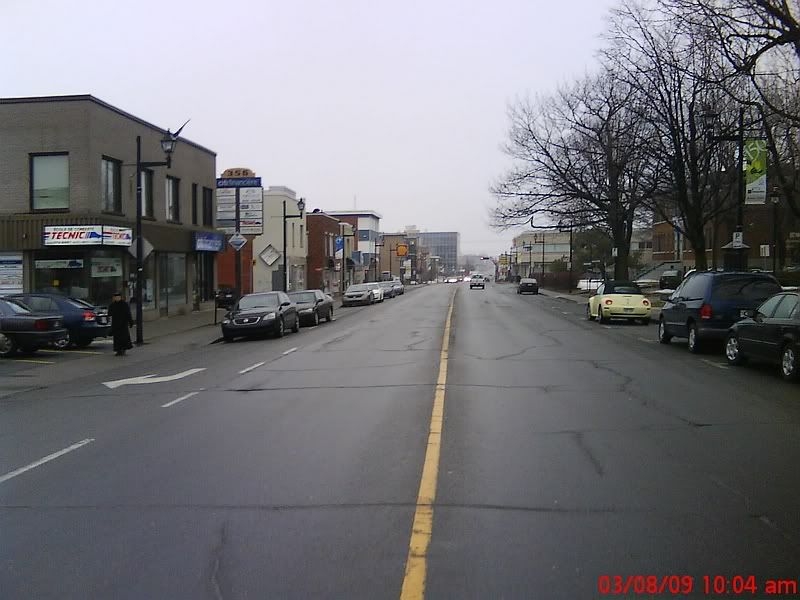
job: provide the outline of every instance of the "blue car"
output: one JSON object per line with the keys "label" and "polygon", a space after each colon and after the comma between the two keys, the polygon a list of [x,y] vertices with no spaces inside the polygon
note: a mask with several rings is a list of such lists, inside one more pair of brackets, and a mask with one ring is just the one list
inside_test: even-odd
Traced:
{"label": "blue car", "polygon": [[91,305],[85,301],[55,294],[39,293],[24,293],[6,296],[22,302],[38,313],[60,314],[63,318],[63,325],[68,331],[68,341],[60,346],[71,345],[81,348],[88,347],[95,338],[110,336],[110,322],[106,308]]}
{"label": "blue car", "polygon": [[707,340],[723,340],[727,337],[729,329],[738,321],[745,318],[766,299],[782,291],[778,282],[771,274],[744,272],[696,272],[684,279],[662,308],[658,325],[658,340],[664,344],[669,343],[672,337],[688,338],[688,349],[694,353],[700,353]]}

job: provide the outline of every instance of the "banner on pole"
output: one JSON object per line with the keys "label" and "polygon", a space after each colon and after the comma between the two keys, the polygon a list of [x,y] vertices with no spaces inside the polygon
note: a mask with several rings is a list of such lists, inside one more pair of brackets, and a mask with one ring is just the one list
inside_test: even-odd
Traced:
{"label": "banner on pole", "polygon": [[757,139],[745,140],[744,149],[746,193],[745,191],[745,204],[765,204],[767,191],[767,151],[766,140]]}

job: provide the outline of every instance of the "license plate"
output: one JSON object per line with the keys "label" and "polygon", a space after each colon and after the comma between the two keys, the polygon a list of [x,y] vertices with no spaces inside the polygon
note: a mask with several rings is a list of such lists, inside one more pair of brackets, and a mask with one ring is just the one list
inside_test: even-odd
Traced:
{"label": "license plate", "polygon": [[624,312],[633,312],[634,309],[631,307],[625,307],[624,310]]}
{"label": "license plate", "polygon": [[98,319],[98,323],[102,325],[108,324],[107,323],[107,318],[103,317],[99,317]]}

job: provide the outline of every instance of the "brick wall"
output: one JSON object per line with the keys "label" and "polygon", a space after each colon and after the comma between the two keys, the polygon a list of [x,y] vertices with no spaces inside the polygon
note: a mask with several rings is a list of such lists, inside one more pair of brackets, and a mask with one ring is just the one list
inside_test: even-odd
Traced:
{"label": "brick wall", "polygon": [[326,281],[333,281],[336,275],[335,271],[327,268],[327,258],[333,258],[328,241],[330,237],[334,238],[339,235],[339,220],[324,213],[307,213],[307,221],[308,235],[307,280],[309,289],[326,289]]}

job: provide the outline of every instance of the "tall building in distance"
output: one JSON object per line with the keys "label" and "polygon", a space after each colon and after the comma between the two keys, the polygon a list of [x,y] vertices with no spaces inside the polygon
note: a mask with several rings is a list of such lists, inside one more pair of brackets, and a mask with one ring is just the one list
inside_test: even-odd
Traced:
{"label": "tall building in distance", "polygon": [[458,271],[459,258],[460,254],[460,232],[423,232],[421,231],[417,233],[420,245],[426,247],[430,256],[439,256],[439,273],[443,275],[454,274]]}

